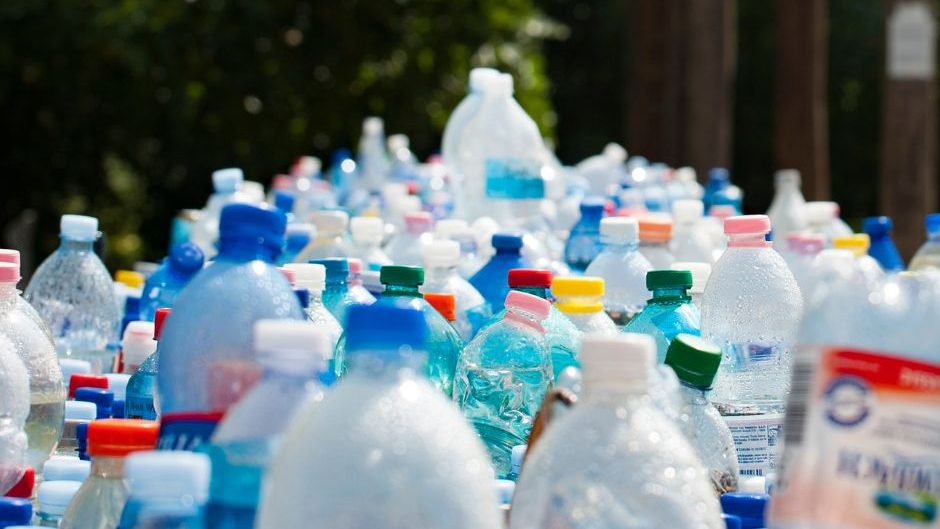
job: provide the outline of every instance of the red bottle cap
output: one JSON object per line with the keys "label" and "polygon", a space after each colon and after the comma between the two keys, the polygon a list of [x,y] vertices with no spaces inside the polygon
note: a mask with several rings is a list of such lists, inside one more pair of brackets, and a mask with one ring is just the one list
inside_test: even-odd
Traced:
{"label": "red bottle cap", "polygon": [[550,288],[552,281],[552,275],[550,271],[542,269],[511,269],[508,274],[508,284],[510,288],[533,287],[537,287]]}
{"label": "red bottle cap", "polygon": [[92,456],[113,456],[122,457],[130,453],[138,451],[151,450],[155,448],[159,432],[159,422],[136,419],[101,419],[89,423],[87,438],[87,453]]}
{"label": "red bottle cap", "polygon": [[35,483],[35,471],[31,466],[27,466],[24,471],[23,475],[19,481],[2,496],[8,497],[30,499],[32,495]]}
{"label": "red bottle cap", "polygon": [[158,308],[156,311],[154,325],[154,340],[159,340],[166,318],[171,314],[171,308]]}
{"label": "red bottle cap", "polygon": [[104,376],[100,375],[84,374],[75,373],[70,377],[68,398],[73,399],[75,395],[75,391],[79,388],[88,387],[92,388],[107,389],[109,388],[108,379]]}

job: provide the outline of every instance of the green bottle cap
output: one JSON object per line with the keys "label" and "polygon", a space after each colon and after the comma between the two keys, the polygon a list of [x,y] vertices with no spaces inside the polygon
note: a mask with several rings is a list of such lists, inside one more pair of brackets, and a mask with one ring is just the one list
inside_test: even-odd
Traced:
{"label": "green bottle cap", "polygon": [[390,285],[416,287],[424,283],[424,271],[422,267],[389,265],[390,266],[383,266],[380,271],[380,282],[384,285]]}
{"label": "green bottle cap", "polygon": [[665,364],[670,366],[682,382],[701,389],[711,389],[722,357],[721,351],[719,347],[697,336],[683,333],[675,337],[668,348],[665,360]]}
{"label": "green bottle cap", "polygon": [[688,289],[692,287],[692,275],[690,271],[686,270],[654,270],[647,273],[646,280],[646,285],[648,290],[678,288]]}

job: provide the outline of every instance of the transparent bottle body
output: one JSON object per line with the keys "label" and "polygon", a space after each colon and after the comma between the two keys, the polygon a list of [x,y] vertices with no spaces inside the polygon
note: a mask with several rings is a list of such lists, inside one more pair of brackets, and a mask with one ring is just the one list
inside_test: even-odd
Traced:
{"label": "transparent bottle body", "polygon": [[332,360],[332,353],[340,339],[343,333],[343,329],[336,317],[327,309],[319,295],[312,293],[310,295],[310,302],[306,310],[307,320],[315,324],[328,334],[331,348],[328,360]]}
{"label": "transparent bottle body", "polygon": [[699,311],[691,302],[689,298],[684,296],[680,299],[654,299],[649,302],[644,310],[630,321],[624,329],[625,332],[630,332],[646,334],[652,337],[656,343],[657,361],[661,363],[664,361],[669,345],[676,336],[681,333],[691,334],[696,336],[700,335],[701,324]]}
{"label": "transparent bottle body", "polygon": [[683,384],[681,388],[682,402],[679,424],[680,428],[703,462],[716,493],[720,494],[737,491],[739,468],[734,440],[730,430],[715,407],[709,402],[706,391]]}
{"label": "transparent bottle body", "polygon": [[680,262],[700,262],[711,263],[714,253],[714,249],[711,243],[711,238],[699,219],[692,222],[675,223],[669,247],[675,261]]}
{"label": "transparent bottle body", "polygon": [[428,233],[421,233],[417,234],[406,231],[404,231],[392,240],[387,249],[387,255],[395,265],[404,266],[422,266],[422,260],[421,249],[424,242],[430,240],[432,234]]}
{"label": "transparent bottle body", "polygon": [[349,257],[360,259],[365,266],[374,269],[393,264],[391,258],[381,249],[379,244],[363,243],[353,243]]}
{"label": "transparent bottle body", "polygon": [[156,270],[145,282],[142,293],[141,305],[141,318],[148,321],[154,321],[157,308],[172,308],[178,295],[189,281],[177,277],[170,271],[168,266],[165,262],[161,267]]}
{"label": "transparent bottle body", "polygon": [[920,271],[930,269],[940,270],[940,233],[930,234],[927,241],[920,247],[911,260],[908,267],[909,271]]}
{"label": "transparent bottle body", "polygon": [[571,312],[562,311],[563,315],[583,334],[591,333],[596,334],[616,334],[620,330],[609,316],[603,310],[592,312]]}
{"label": "transparent bottle body", "polygon": [[60,529],[117,529],[128,495],[128,488],[123,475],[124,457],[101,457],[92,458],[91,473],[78,490],[66,510],[60,525]]}
{"label": "transparent bottle body", "polygon": [[564,261],[572,270],[584,271],[603,249],[600,240],[600,216],[583,216],[572,229],[565,244],[564,251]]}
{"label": "transparent bottle body", "polygon": [[422,292],[445,293],[450,293],[455,296],[456,320],[454,324],[464,342],[468,342],[491,316],[490,309],[482,295],[467,281],[458,275],[455,267],[427,267],[425,271],[425,282],[422,288]]}
{"label": "transparent bottle body", "polygon": [[773,199],[767,213],[773,228],[772,236],[774,248],[778,250],[786,249],[788,234],[803,231],[807,226],[804,213],[805,201],[798,183],[781,183],[777,188]]}
{"label": "transparent bottle body", "polygon": [[634,244],[613,245],[609,243],[591,263],[584,272],[586,276],[601,277],[605,283],[605,290],[603,301],[605,311],[618,326],[624,326],[646,306],[649,293],[646,287],[646,274],[653,269],[652,265],[638,250],[638,245]]}
{"label": "transparent bottle body", "polygon": [[641,242],[639,248],[640,253],[645,257],[652,266],[654,270],[662,270],[669,269],[672,264],[676,259],[670,250],[667,242]]}
{"label": "transparent bottle body", "polygon": [[158,415],[157,394],[157,376],[159,364],[159,348],[145,360],[131,377],[128,382],[125,395],[125,417],[131,419],[137,419],[156,420]]}
{"label": "transparent bottle body", "polygon": [[295,257],[294,262],[301,263],[306,263],[314,259],[341,258],[346,258],[353,257],[353,251],[351,245],[342,234],[323,233],[318,235]]}

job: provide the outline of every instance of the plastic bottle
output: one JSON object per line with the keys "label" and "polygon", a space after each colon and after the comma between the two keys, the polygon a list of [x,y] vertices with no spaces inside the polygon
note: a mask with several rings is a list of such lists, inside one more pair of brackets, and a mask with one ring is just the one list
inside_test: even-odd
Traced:
{"label": "plastic bottle", "polygon": [[654,270],[647,273],[646,284],[653,297],[648,300],[646,308],[639,314],[623,329],[627,332],[640,333],[651,336],[656,344],[657,362],[663,362],[670,344],[677,335],[684,333],[696,336],[700,335],[701,317],[688,292],[693,283],[691,272],[687,270]]}
{"label": "plastic bottle", "polygon": [[585,337],[581,354],[584,389],[576,406],[552,424],[536,445],[529,450],[515,493],[510,528],[515,529],[533,529],[543,527],[590,528],[653,527],[720,529],[724,527],[718,501],[693,449],[676,426],[654,406],[647,394],[648,374],[654,363],[654,346],[649,336],[629,334]]}
{"label": "plastic bottle", "polygon": [[214,192],[210,197],[206,205],[200,212],[198,217],[191,230],[189,240],[199,246],[207,260],[213,258],[217,251],[217,244],[219,236],[219,227],[221,212],[226,205],[243,202],[247,203],[251,202],[251,197],[243,190],[244,182],[244,174],[240,168],[227,168],[217,170],[212,173],[212,179]]}
{"label": "plastic bottle", "polygon": [[264,375],[255,387],[237,404],[230,409],[214,434],[207,450],[212,460],[212,485],[208,511],[208,528],[253,528],[264,474],[296,412],[306,399],[323,400],[324,390],[316,379],[327,372],[327,361],[332,354],[328,335],[312,323],[283,320],[260,320],[255,324],[254,346],[264,367]]}
{"label": "plastic bottle", "polygon": [[77,435],[76,431],[79,424],[87,424],[97,418],[97,407],[94,403],[83,401],[70,400],[65,402],[64,411],[64,425],[62,434],[55,451],[56,456],[78,456]]}
{"label": "plastic bottle", "polygon": [[574,170],[590,185],[590,192],[599,195],[607,195],[612,187],[619,185],[624,176],[624,163],[627,158],[627,150],[615,143],[608,143],[600,154],[592,156],[578,163]]}
{"label": "plastic bottle", "polygon": [[159,342],[164,324],[171,311],[167,308],[161,308],[156,311],[152,340],[157,343],[153,352],[139,367],[128,382],[126,390],[125,405],[125,417],[133,419],[157,420],[159,408],[156,391],[157,377],[159,362]]}
{"label": "plastic bottle", "polygon": [[703,199],[706,210],[716,205],[724,205],[733,206],[736,213],[740,215],[743,198],[743,194],[739,188],[731,183],[730,175],[727,169],[720,167],[716,167],[709,170],[708,174],[709,180],[705,187]]}
{"label": "plastic bottle", "polygon": [[310,243],[295,257],[295,262],[303,263],[311,260],[329,258],[346,258],[352,254],[352,247],[346,236],[346,231],[350,217],[344,211],[330,210],[312,212],[310,218],[316,229],[316,235]]}
{"label": "plastic bottle", "polygon": [[836,237],[850,236],[853,232],[839,217],[839,207],[835,202],[823,201],[814,201],[812,202],[807,202],[804,209],[804,213],[807,223],[807,228],[809,232],[823,235],[826,239],[828,246]]}
{"label": "plastic bottle", "polygon": [[454,399],[487,446],[497,478],[504,479],[511,473],[511,448],[525,443],[533,424],[533,420],[553,379],[551,356],[541,323],[549,315],[550,303],[545,299],[518,291],[511,291],[504,300],[507,310],[503,318],[480,332],[464,349],[459,358],[454,387]]}
{"label": "plastic bottle", "polygon": [[385,234],[385,226],[383,220],[377,217],[353,217],[350,222],[350,227],[353,246],[350,257],[356,257],[371,268],[375,268],[392,264],[391,259],[382,251],[381,247]]}
{"label": "plastic bottle", "polygon": [[909,271],[920,271],[932,268],[935,269],[940,269],[940,213],[934,213],[926,216],[925,221],[927,236],[927,240],[918,250],[909,263]]}
{"label": "plastic bottle", "polygon": [[7,528],[22,524],[29,524],[32,518],[32,506],[29,500],[17,498],[0,497],[0,527]]}
{"label": "plastic bottle", "polygon": [[645,216],[638,219],[640,245],[638,250],[650,263],[654,269],[668,269],[672,263],[676,260],[669,248],[669,242],[672,236],[672,222],[669,218],[650,216]]}
{"label": "plastic bottle", "polygon": [[[738,448],[740,469],[743,475],[765,475],[775,468],[778,448],[777,439],[782,422],[785,400],[789,394],[792,353],[803,308],[803,301],[797,284],[782,258],[764,238],[771,228],[768,217],[760,214],[727,218],[725,222],[725,231],[729,238],[728,248],[713,268],[702,302],[702,337],[722,348],[723,356],[712,399],[728,423]],[[749,449],[744,458],[743,445]]]}
{"label": "plastic bottle", "polygon": [[315,238],[317,231],[315,226],[311,223],[292,222],[287,224],[285,239],[285,249],[275,263],[282,266],[287,263],[295,262],[298,256],[310,243]]}
{"label": "plastic bottle", "polygon": [[605,285],[605,291],[603,302],[605,311],[618,326],[626,325],[646,305],[647,291],[645,284],[646,273],[652,270],[652,265],[638,250],[638,224],[636,219],[625,217],[611,217],[601,220],[600,233],[603,249],[585,270],[584,275],[603,278]]}
{"label": "plastic bottle", "polygon": [[467,222],[461,219],[440,219],[435,225],[434,237],[437,239],[452,240],[458,243],[460,247],[461,257],[458,266],[458,274],[465,279],[472,277],[487,262],[478,251],[478,245],[476,239]]}
{"label": "plastic bottle", "polygon": [[345,258],[330,258],[326,259],[316,259],[309,263],[324,266],[326,278],[325,288],[322,295],[323,303],[330,312],[340,324],[344,323],[347,310],[354,302],[350,295],[347,282],[349,273],[348,262]]}
{"label": "plastic bottle", "polygon": [[224,209],[221,217],[219,254],[214,263],[197,275],[179,297],[161,332],[159,370],[157,378],[161,412],[161,448],[192,448],[208,436],[219,415],[240,398],[260,376],[260,367],[251,346],[251,329],[256,320],[275,318],[304,319],[305,315],[285,276],[272,264],[282,249],[285,220],[283,213],[270,207],[233,204]]}
{"label": "plastic bottle", "polygon": [[141,302],[140,319],[154,321],[157,308],[172,308],[178,295],[194,276],[204,267],[204,256],[199,247],[191,243],[183,243],[174,247],[158,269],[148,277],[144,285]]}
{"label": "plastic bottle", "polygon": [[74,456],[63,456],[55,455],[45,462],[42,468],[42,480],[51,482],[58,481],[70,481],[81,483],[87,478],[90,472],[90,462],[81,460]]}
{"label": "plastic bottle", "polygon": [[0,453],[3,457],[0,467],[0,490],[6,492],[18,482],[27,466],[27,436],[24,429],[30,407],[29,375],[26,368],[16,353],[12,343],[4,336],[0,334]]}
{"label": "plastic bottle", "polygon": [[518,235],[502,233],[492,235],[492,245],[496,253],[491,258],[469,281],[485,299],[490,306],[491,311],[495,313],[502,310],[505,297],[509,290],[507,279],[509,270],[517,268],[530,268],[529,262],[521,256],[522,242],[522,237]]}
{"label": "plastic bottle", "polygon": [[[48,336],[50,342],[54,344],[54,340],[48,326],[33,306],[21,295],[17,297],[15,310],[30,320]],[[20,266],[20,251],[9,249],[0,249],[0,263],[8,263]]]}
{"label": "plastic bottle", "polygon": [[156,529],[203,529],[205,525],[205,504],[209,494],[210,464],[208,457],[203,454],[161,451],[131,453],[126,460],[126,474],[130,483],[130,492],[117,529],[151,528]]}
{"label": "plastic bottle", "polygon": [[460,246],[457,242],[449,240],[432,240],[422,246],[423,261],[425,268],[425,282],[422,289],[427,292],[452,293],[456,299],[456,318],[455,325],[463,341],[468,342],[491,316],[490,308],[480,293],[456,272],[461,258]]}
{"label": "plastic bottle", "polygon": [[683,401],[679,424],[683,433],[696,450],[708,473],[712,484],[718,494],[736,491],[738,486],[738,458],[733,438],[728,427],[708,398],[721,360],[721,349],[691,334],[679,334],[671,341],[664,363],[673,369],[680,381]]}
{"label": "plastic bottle", "polygon": [[67,507],[81,486],[81,482],[75,481],[57,481],[45,480],[38,486],[38,505],[36,515],[39,527],[59,527],[63,515]]}
{"label": "plastic bottle", "polygon": [[500,73],[496,70],[491,68],[472,68],[469,74],[469,89],[468,93],[457,106],[450,115],[444,129],[441,144],[441,152],[444,164],[450,169],[456,167],[456,161],[458,157],[458,144],[462,133],[468,121],[473,118],[483,99],[483,93],[493,81],[498,78]]}
{"label": "plastic bottle", "polygon": [[363,274],[369,270],[363,270],[363,264],[360,259],[352,258],[347,259],[349,271],[347,282],[347,286],[350,298],[354,303],[365,304],[370,304],[376,302],[376,297],[364,286]]}
{"label": "plastic bottle", "polygon": [[813,292],[810,287],[814,272],[814,259],[823,249],[826,242],[824,236],[817,234],[798,234],[792,233],[788,236],[788,251],[783,255],[801,291],[802,296],[807,303]]}
{"label": "plastic bottle", "polygon": [[876,280],[884,277],[884,271],[876,260],[869,255],[870,241],[868,234],[854,234],[850,236],[843,236],[837,237],[832,240],[832,247],[836,249],[842,249],[851,251],[855,257],[856,263],[862,273],[871,280]]}
{"label": "plastic bottle", "polygon": [[357,153],[357,157],[359,172],[359,178],[358,185],[361,190],[368,192],[380,191],[382,184],[389,178],[390,166],[386,151],[386,142],[384,130],[384,121],[380,118],[371,116],[364,119],[360,141]]}
{"label": "plastic bottle", "polygon": [[145,321],[136,321],[130,323],[124,333],[122,341],[122,356],[123,368],[122,372],[132,376],[140,367],[154,352],[156,348],[156,343],[153,338],[155,333],[155,326],[153,322]]}
{"label": "plastic bottle", "polygon": [[702,262],[711,263],[714,251],[709,234],[702,224],[704,212],[704,205],[700,200],[684,199],[675,201],[672,205],[673,225],[672,235],[669,247],[674,259],[680,261]]}
{"label": "plastic bottle", "polygon": [[605,203],[603,199],[590,197],[583,200],[580,206],[581,217],[571,230],[567,239],[564,250],[565,262],[571,269],[583,272],[602,250],[600,227],[604,212]]}
{"label": "plastic bottle", "polygon": [[406,266],[421,266],[421,249],[424,243],[432,238],[430,231],[433,227],[433,219],[429,213],[423,212],[411,212],[405,214],[405,230],[396,236],[388,246],[388,255],[395,265]]}
{"label": "plastic bottle", "polygon": [[566,316],[581,333],[608,334],[614,334],[620,331],[613,321],[604,311],[602,301],[605,290],[605,285],[603,279],[595,277],[555,277],[552,282],[551,292],[555,300],[554,306]]}
{"label": "plastic bottle", "polygon": [[876,260],[883,270],[890,273],[898,272],[905,269],[903,260],[892,238],[893,223],[888,216],[866,217],[863,222],[863,231],[870,237],[869,255]]}
{"label": "plastic bottle", "polygon": [[450,293],[424,292],[423,295],[425,300],[430,305],[447,321],[456,329],[456,300],[454,294]]}
{"label": "plastic bottle", "polygon": [[686,270],[690,272],[692,276],[692,286],[688,291],[693,305],[700,311],[703,294],[712,270],[711,264],[698,262],[674,262],[670,267],[671,270]]}
{"label": "plastic bottle", "polygon": [[343,332],[341,324],[325,305],[323,301],[323,294],[326,287],[326,268],[322,264],[304,263],[289,263],[284,266],[295,273],[296,286],[307,290],[309,294],[309,302],[306,308],[307,320],[313,323],[327,335],[330,343],[330,350],[326,360],[332,365],[333,352]]}
{"label": "plastic bottle", "polygon": [[775,250],[782,251],[786,249],[787,236],[792,233],[802,232],[807,226],[806,219],[804,215],[806,202],[801,192],[801,176],[799,171],[795,169],[780,169],[774,174],[775,194],[767,213],[773,227],[772,238]]}
{"label": "plastic bottle", "polygon": [[129,419],[103,419],[88,424],[88,454],[92,457],[91,472],[88,478],[84,481],[65,511],[59,527],[63,529],[113,529],[117,527],[128,495],[124,472],[125,457],[130,453],[154,449],[160,425],[155,422]]}
{"label": "plastic bottle", "polygon": [[105,266],[94,252],[93,245],[98,232],[97,218],[75,215],[63,215],[60,224],[62,242],[58,249],[43,262],[33,276],[25,293],[26,298],[48,324],[56,343],[59,358],[72,358],[89,361],[97,374],[112,366],[113,354],[107,347],[109,342],[117,340],[120,317],[114,303],[115,294],[113,284]]}
{"label": "plastic bottle", "polygon": [[500,520],[487,457],[476,435],[450,401],[424,379],[421,368],[426,327],[424,316],[408,303],[385,301],[368,306],[357,305],[350,310],[347,331],[350,373],[323,401],[308,397],[286,435],[271,468],[256,526],[260,529],[308,526],[311,520],[342,520],[348,527],[381,527],[387,529],[412,529],[417,525],[455,529],[491,529],[499,526]]}
{"label": "plastic bottle", "polygon": [[142,295],[145,278],[142,274],[135,271],[125,270],[117,270],[114,274],[114,279],[113,284],[115,288],[116,304],[119,312],[125,310],[127,298],[133,297],[139,299]]}

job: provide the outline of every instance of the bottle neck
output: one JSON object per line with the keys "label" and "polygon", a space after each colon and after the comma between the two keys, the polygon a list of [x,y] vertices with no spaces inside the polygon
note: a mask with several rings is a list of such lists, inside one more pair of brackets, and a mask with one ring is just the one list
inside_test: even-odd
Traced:
{"label": "bottle neck", "polygon": [[670,287],[666,288],[659,288],[653,289],[653,297],[650,301],[650,303],[664,303],[685,302],[689,302],[691,299],[686,288],[678,287]]}
{"label": "bottle neck", "polygon": [[602,238],[602,243],[606,251],[617,253],[626,253],[638,250],[640,244],[636,241],[626,242],[604,242]]}
{"label": "bottle neck", "polygon": [[90,472],[92,475],[104,478],[121,479],[124,477],[124,464],[125,458],[122,456],[94,456],[91,461]]}
{"label": "bottle neck", "polygon": [[419,298],[423,298],[423,296],[419,290],[418,286],[406,285],[398,285],[386,284],[383,296]]}
{"label": "bottle neck", "polygon": [[62,235],[59,249],[61,250],[79,252],[87,252],[92,253],[94,250],[94,241],[77,240],[63,236]]}
{"label": "bottle neck", "polygon": [[19,292],[16,287],[16,283],[12,282],[0,282],[0,309],[6,309],[14,305],[19,295]]}
{"label": "bottle neck", "polygon": [[687,403],[700,405],[708,403],[708,396],[709,390],[694,386],[683,381],[680,380],[681,392]]}
{"label": "bottle neck", "polygon": [[520,249],[516,248],[496,248],[495,254],[496,256],[517,258],[521,257]]}
{"label": "bottle neck", "polygon": [[279,249],[274,248],[270,245],[257,243],[257,240],[247,240],[243,238],[234,238],[230,240],[220,240],[219,245],[219,252],[217,260],[223,260],[241,262],[246,262],[256,260],[261,260],[269,264],[273,263],[280,253]]}
{"label": "bottle neck", "polygon": [[543,299],[549,299],[548,292],[548,288],[535,286],[518,286],[516,287],[512,287],[512,290],[522,292],[539,297]]}
{"label": "bottle neck", "polygon": [[766,233],[753,233],[749,234],[728,234],[728,248],[739,248],[743,247],[748,248],[770,248],[772,243],[766,240]]}
{"label": "bottle neck", "polygon": [[506,320],[515,324],[532,330],[540,334],[544,335],[545,331],[543,326],[531,316],[523,312],[511,307],[507,307],[507,312],[505,316]]}
{"label": "bottle neck", "polygon": [[328,278],[326,282],[325,288],[325,292],[333,293],[342,292],[348,291],[347,278],[343,277],[341,278]]}

